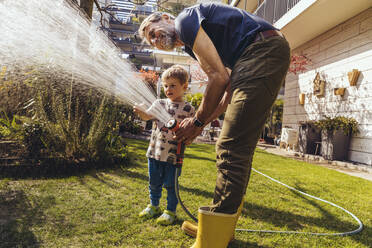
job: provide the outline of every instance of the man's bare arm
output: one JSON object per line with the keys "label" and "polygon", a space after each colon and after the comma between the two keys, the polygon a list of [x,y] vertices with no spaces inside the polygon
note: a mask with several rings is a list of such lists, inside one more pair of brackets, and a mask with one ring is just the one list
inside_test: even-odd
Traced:
{"label": "man's bare arm", "polygon": [[[208,76],[208,84],[206,90],[205,90],[203,99],[196,114],[197,118],[201,121],[207,123],[212,120],[215,112],[217,115],[216,109],[223,110],[221,113],[226,109],[227,103],[220,103],[227,88],[229,81],[229,76],[228,72],[223,64],[219,55],[213,43],[205,32],[201,26],[194,42],[193,51],[199,62],[201,67]],[[225,93],[226,97],[228,97],[229,93]]]}
{"label": "man's bare arm", "polygon": [[[196,114],[196,117],[205,124],[213,120],[217,116],[225,110],[230,98],[230,94],[227,86],[229,85],[229,76],[228,72],[224,66],[214,45],[204,30],[200,27],[193,47],[193,51],[201,67],[208,76],[208,84],[204,94],[204,96]],[[193,118],[186,118],[181,122],[180,127],[176,132],[175,138],[179,141],[189,145],[202,131],[204,128],[193,125]],[[225,93],[225,97],[223,97]]]}
{"label": "man's bare arm", "polygon": [[231,94],[230,85],[228,85],[228,86],[223,97],[217,107],[213,114],[209,117],[205,123],[205,125],[209,123],[216,119],[223,113],[224,113],[227,107],[230,102],[231,98]]}

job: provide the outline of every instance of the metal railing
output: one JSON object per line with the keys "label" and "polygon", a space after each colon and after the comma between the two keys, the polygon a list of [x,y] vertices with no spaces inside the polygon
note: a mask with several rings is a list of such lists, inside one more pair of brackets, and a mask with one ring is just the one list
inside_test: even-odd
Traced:
{"label": "metal railing", "polygon": [[285,14],[291,9],[299,2],[302,0],[266,0],[256,9],[257,10],[253,13],[261,17],[267,21],[273,24],[277,21]]}

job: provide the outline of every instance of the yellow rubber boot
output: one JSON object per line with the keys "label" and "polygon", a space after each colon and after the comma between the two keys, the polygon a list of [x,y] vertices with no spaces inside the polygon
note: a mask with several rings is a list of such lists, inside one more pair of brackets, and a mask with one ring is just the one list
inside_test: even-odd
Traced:
{"label": "yellow rubber boot", "polygon": [[[188,221],[184,221],[181,227],[182,230],[188,235],[195,238],[197,236],[198,226],[196,223]],[[243,206],[243,201],[244,203],[243,199],[237,211],[237,214],[235,222],[235,226],[241,214]],[[234,233],[230,239],[230,241],[234,240]]]}
{"label": "yellow rubber boot", "polygon": [[198,228],[196,240],[195,244],[190,248],[226,248],[231,238],[234,234],[237,216],[237,213],[233,214],[229,214],[219,213],[209,211],[209,207],[200,207],[198,213]]}

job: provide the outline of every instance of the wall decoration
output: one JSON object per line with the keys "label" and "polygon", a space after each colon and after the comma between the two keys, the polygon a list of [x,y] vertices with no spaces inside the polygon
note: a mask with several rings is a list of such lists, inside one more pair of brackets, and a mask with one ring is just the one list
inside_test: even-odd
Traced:
{"label": "wall decoration", "polygon": [[345,88],[334,88],[334,95],[340,95],[342,97],[343,96],[345,92]]}
{"label": "wall decoration", "polygon": [[357,84],[358,78],[360,74],[360,71],[357,69],[353,69],[352,71],[348,72],[348,79],[351,86],[355,86]]}
{"label": "wall decoration", "polygon": [[304,93],[300,93],[299,96],[299,101],[300,105],[304,105],[305,101],[305,94]]}
{"label": "wall decoration", "polygon": [[323,80],[321,80],[319,72],[316,75],[316,76],[313,82],[314,86],[314,95],[316,95],[318,97],[323,97],[325,92],[325,81]]}

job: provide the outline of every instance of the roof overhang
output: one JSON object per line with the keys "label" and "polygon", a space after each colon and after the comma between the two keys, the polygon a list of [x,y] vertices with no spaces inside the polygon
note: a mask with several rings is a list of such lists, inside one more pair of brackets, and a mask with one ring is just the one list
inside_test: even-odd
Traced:
{"label": "roof overhang", "polygon": [[353,17],[359,13],[371,7],[372,5],[372,0],[302,0],[290,10],[273,25],[280,29],[284,34],[289,42],[292,49],[294,49],[299,46],[323,33],[341,23]]}

